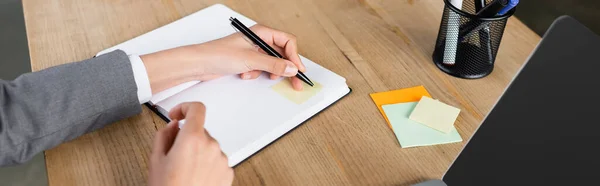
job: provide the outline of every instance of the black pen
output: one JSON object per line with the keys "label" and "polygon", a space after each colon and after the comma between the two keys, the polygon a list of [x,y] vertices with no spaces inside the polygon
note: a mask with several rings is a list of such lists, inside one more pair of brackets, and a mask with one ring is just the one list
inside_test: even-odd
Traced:
{"label": "black pen", "polygon": [[[259,37],[243,24],[238,20],[236,18],[230,17],[231,24],[254,43],[257,45],[268,54],[274,57],[280,58],[284,59],[282,55],[280,55],[277,51],[272,48]],[[312,87],[314,84],[300,71],[298,71],[296,75],[297,79],[298,78]]]}
{"label": "black pen", "polygon": [[492,17],[497,16],[498,12],[500,12],[504,7],[508,6],[509,2],[508,0],[494,0],[484,7],[484,8],[477,12],[477,16],[483,18],[488,18]]}
{"label": "black pen", "polygon": [[475,0],[475,12],[478,12],[486,6],[486,0]]}

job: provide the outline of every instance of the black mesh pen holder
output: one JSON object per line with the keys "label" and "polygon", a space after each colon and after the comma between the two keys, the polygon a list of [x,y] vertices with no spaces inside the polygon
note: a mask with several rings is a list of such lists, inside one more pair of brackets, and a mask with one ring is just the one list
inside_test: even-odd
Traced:
{"label": "black mesh pen holder", "polygon": [[500,16],[490,17],[485,18],[477,16],[475,6],[473,0],[464,0],[461,11],[453,6],[448,0],[444,0],[445,6],[433,55],[432,54],[433,61],[439,69],[450,75],[461,78],[470,79],[475,79],[484,77],[490,74],[493,70],[495,60],[508,18],[514,14],[516,7],[505,14]]}

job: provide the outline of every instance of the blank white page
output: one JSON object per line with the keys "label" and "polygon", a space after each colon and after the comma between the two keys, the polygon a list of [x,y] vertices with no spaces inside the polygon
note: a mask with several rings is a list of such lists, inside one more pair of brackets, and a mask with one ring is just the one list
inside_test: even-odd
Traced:
{"label": "blank white page", "polygon": [[273,85],[283,80],[290,81],[286,79],[271,80],[265,75],[255,80],[242,80],[237,76],[228,76],[198,84],[162,101],[157,104],[162,110],[168,111],[177,105],[184,102],[197,101],[203,102],[207,108],[207,113],[205,127],[210,134],[218,141],[228,158],[231,166],[235,165],[317,113],[348,93],[349,89],[345,82],[345,79],[303,57],[302,59],[308,70],[305,74],[314,82],[318,82],[323,86],[322,90],[308,100],[301,104],[297,104],[293,102],[271,89]]}
{"label": "blank white page", "polygon": [[[236,74],[201,83],[188,83],[187,85],[178,87],[184,91],[170,89],[168,93],[162,93],[160,97],[153,100],[162,112],[167,112],[179,103],[193,101],[203,102],[207,108],[205,128],[220,144],[224,152],[229,157],[229,166],[234,166],[242,161],[328,106],[345,95],[350,91],[344,78],[301,56],[301,59],[307,68],[306,75],[314,82],[320,83],[323,87],[321,91],[302,104],[296,104],[271,89],[271,86],[285,79],[269,80],[265,74],[255,80],[241,80]],[[253,21],[237,13],[223,5],[217,4],[192,14],[163,27],[101,52],[105,53],[119,48],[130,54],[144,54],[174,47],[205,42],[220,38],[236,32],[230,24],[229,17],[235,17],[248,26],[255,25]]]}

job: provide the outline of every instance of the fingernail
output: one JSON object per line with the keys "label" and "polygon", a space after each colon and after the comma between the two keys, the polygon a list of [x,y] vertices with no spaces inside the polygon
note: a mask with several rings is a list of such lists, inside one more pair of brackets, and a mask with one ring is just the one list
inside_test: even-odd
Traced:
{"label": "fingernail", "polygon": [[250,79],[250,75],[248,74],[242,74],[242,79]]}
{"label": "fingernail", "polygon": [[[306,71],[306,67],[302,62],[301,67],[299,70],[303,72],[304,72]],[[301,59],[303,58],[300,58],[300,55],[298,55],[298,58]]]}
{"label": "fingernail", "polygon": [[298,69],[293,63],[289,62],[288,63],[285,70],[284,75],[287,76],[293,76],[297,74],[298,70]]}

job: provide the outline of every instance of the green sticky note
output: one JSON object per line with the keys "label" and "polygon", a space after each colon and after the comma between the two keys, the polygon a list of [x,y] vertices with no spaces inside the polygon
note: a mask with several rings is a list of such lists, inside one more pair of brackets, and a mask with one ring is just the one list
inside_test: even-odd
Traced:
{"label": "green sticky note", "polygon": [[410,102],[406,103],[403,103],[384,105],[382,107],[392,126],[394,132],[399,142],[403,148],[422,146],[426,146],[450,143],[461,142],[462,138],[454,127],[451,128],[450,132],[446,133],[441,132],[416,122],[409,119],[409,117],[418,102]]}

